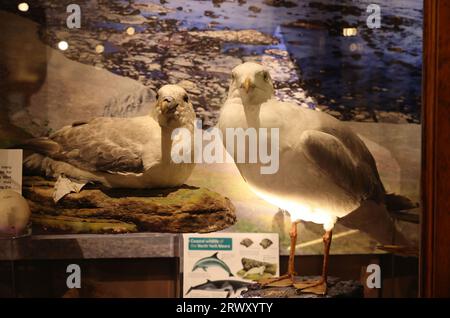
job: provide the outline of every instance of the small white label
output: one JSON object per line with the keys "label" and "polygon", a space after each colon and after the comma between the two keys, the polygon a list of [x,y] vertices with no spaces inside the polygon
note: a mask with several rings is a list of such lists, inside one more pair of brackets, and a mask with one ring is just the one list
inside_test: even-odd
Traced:
{"label": "small white label", "polygon": [[23,151],[20,149],[0,149],[0,190],[9,189],[13,190],[21,194],[22,192],[22,169]]}

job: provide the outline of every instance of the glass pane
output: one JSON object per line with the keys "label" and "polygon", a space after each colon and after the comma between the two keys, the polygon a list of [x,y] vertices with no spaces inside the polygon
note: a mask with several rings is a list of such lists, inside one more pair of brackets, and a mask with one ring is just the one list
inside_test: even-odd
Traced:
{"label": "glass pane", "polygon": [[[33,236],[16,241],[9,258],[49,258],[72,258],[78,261],[89,251],[93,258],[114,258],[179,257],[178,237],[167,233],[202,232],[278,233],[284,274],[292,242],[291,222],[298,222],[295,249],[302,275],[319,275],[322,267],[308,264],[307,258],[320,264],[324,253],[323,234],[332,230],[330,275],[361,281],[367,296],[416,296],[419,240],[421,145],[421,94],[423,1],[347,1],[319,0],[289,1],[262,0],[190,1],[168,0],[105,1],[95,0],[70,1],[43,0],[26,2],[4,0],[0,6],[0,88],[0,148],[23,149],[24,164],[22,189],[32,211]],[[371,264],[381,265],[383,289],[366,287],[366,268]],[[135,249],[124,248],[123,237],[137,245]],[[226,138],[235,140],[236,151],[225,143]],[[229,127],[237,137],[222,138]],[[187,129],[188,147],[179,128]],[[5,268],[11,260],[4,256],[0,264]],[[12,223],[5,218],[0,230]],[[140,249],[146,241],[152,247]],[[394,287],[399,283],[406,292]]]}

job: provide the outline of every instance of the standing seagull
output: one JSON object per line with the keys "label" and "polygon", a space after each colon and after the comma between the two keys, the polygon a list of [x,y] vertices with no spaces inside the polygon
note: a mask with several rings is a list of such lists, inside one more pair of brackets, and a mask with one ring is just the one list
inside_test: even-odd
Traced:
{"label": "standing seagull", "polygon": [[[273,174],[260,174],[261,163],[236,163],[237,152],[233,151],[235,162],[242,176],[253,191],[264,200],[290,212],[293,223],[290,233],[291,241],[288,274],[266,284],[271,285],[292,285],[305,292],[325,294],[327,290],[326,280],[328,267],[328,259],[332,236],[332,230],[338,218],[342,218],[355,211],[364,210],[358,214],[364,216],[360,221],[361,229],[367,232],[381,242],[390,242],[393,231],[393,223],[385,207],[386,193],[378,173],[374,159],[360,138],[335,118],[324,113],[299,107],[294,104],[275,100],[273,84],[269,72],[263,66],[255,63],[245,63],[233,68],[228,98],[222,108],[218,125],[224,137],[224,145],[226,145],[226,128],[265,128],[270,132],[272,128],[279,128],[279,170]],[[297,233],[297,225],[301,220],[323,224],[325,232],[323,237],[324,245],[324,258],[322,275],[319,280],[303,282],[295,282],[294,261]],[[249,153],[248,142],[245,151]]]}
{"label": "standing seagull", "polygon": [[172,132],[177,128],[186,128],[193,134],[195,113],[185,90],[177,85],[165,85],[159,89],[153,115],[129,118],[118,118],[100,117],[85,123],[79,123],[64,127],[47,137],[31,139],[22,146],[26,149],[32,150],[32,154],[25,159],[24,164],[26,170],[39,173],[52,178],[58,178],[62,175],[71,180],[82,184],[88,182],[97,182],[111,188],[159,188],[181,186],[190,175],[194,167],[194,163],[185,163],[177,164],[172,161],[171,152],[174,144],[178,142],[187,142],[186,138],[172,138]]}

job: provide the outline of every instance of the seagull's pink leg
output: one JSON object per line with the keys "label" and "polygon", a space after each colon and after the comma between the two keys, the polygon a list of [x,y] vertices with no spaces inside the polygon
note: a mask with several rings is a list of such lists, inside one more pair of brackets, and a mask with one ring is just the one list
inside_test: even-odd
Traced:
{"label": "seagull's pink leg", "polygon": [[327,279],[328,273],[329,255],[332,238],[332,230],[324,232],[326,233],[323,235],[324,249],[324,255],[322,273],[321,278],[318,280],[295,283],[294,286],[302,292],[307,293],[311,293],[321,295],[325,295],[327,292]]}
{"label": "seagull's pink leg", "polygon": [[290,250],[288,266],[288,274],[291,278],[292,277],[296,275],[295,270],[295,251],[297,239],[297,227],[298,221],[294,221],[291,226],[290,235]]}
{"label": "seagull's pink leg", "polygon": [[292,286],[295,282],[295,250],[297,239],[297,227],[298,221],[293,221],[291,227],[291,229],[289,233],[290,237],[290,251],[288,265],[288,273],[277,278],[271,278],[260,282],[262,286],[271,286],[275,287],[275,286],[279,287],[284,286]]}

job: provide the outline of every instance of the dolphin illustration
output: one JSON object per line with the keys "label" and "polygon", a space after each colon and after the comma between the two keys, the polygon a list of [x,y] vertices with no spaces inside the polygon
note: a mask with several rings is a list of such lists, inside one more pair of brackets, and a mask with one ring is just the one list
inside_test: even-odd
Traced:
{"label": "dolphin illustration", "polygon": [[212,281],[208,279],[205,283],[199,284],[200,285],[190,287],[186,294],[187,296],[192,290],[217,291],[227,291],[228,293],[226,297],[227,298],[236,293],[240,290],[248,287],[252,283],[236,280],[220,280]]}
{"label": "dolphin illustration", "polygon": [[205,271],[206,271],[208,267],[215,267],[213,266],[219,267],[226,271],[229,275],[230,277],[234,276],[231,272],[230,268],[228,266],[224,261],[220,260],[217,255],[219,253],[217,252],[212,255],[213,256],[203,258],[197,261],[194,265],[194,266],[192,270],[193,273],[196,269],[201,268]]}

